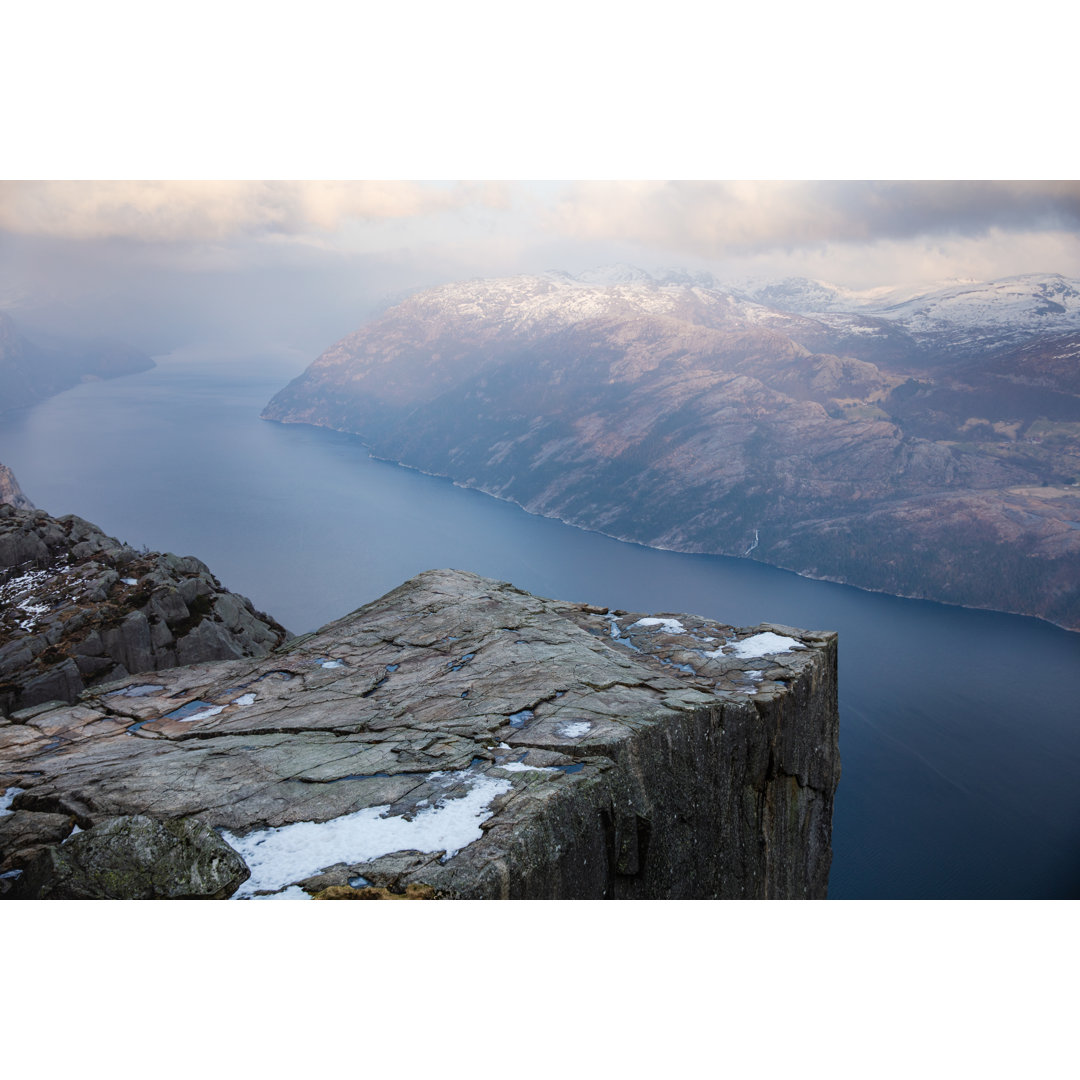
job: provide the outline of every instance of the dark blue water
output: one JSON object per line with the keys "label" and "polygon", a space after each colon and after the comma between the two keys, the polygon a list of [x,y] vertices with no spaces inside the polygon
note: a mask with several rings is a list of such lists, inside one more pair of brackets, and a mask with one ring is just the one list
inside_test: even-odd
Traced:
{"label": "dark blue water", "polygon": [[660,552],[574,529],[441,480],[370,459],[357,439],[328,431],[261,422],[260,408],[297,370],[278,361],[218,364],[163,361],[157,370],[115,381],[84,385],[0,422],[0,461],[11,466],[30,498],[53,514],[77,513],[130,543],[199,556],[231,588],[246,595],[297,633],[312,629],[380,595],[420,570],[448,565],[507,580],[538,594],[645,611],[688,611],[739,624],[771,621],[840,631],[841,748],[844,771],[836,803],[830,895],[835,898],[1080,898],[1080,637],[1032,619],[902,600],[806,579],[744,560]]}

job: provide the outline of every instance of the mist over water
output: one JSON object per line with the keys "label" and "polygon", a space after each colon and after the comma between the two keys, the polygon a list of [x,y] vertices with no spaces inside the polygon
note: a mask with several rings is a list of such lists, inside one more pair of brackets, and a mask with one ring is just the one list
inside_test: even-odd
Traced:
{"label": "mist over water", "polygon": [[739,625],[768,621],[839,632],[842,777],[836,803],[830,895],[835,898],[1080,897],[1080,637],[1033,619],[908,601],[806,579],[746,560],[655,551],[529,515],[512,505],[370,457],[358,439],[330,431],[262,422],[257,416],[270,397],[298,372],[296,361],[278,357],[227,361],[162,359],[153,371],[109,382],[86,384],[0,421],[0,455],[35,504],[57,515],[77,513],[133,545],[199,556],[221,580],[298,633],[311,630],[375,598],[423,569],[451,566],[510,581],[534,593],[645,612],[693,612]]}

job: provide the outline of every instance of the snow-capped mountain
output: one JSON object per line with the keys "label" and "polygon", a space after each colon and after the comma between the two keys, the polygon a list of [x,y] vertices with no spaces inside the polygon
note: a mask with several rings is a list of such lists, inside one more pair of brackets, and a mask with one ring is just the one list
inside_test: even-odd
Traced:
{"label": "snow-capped mountain", "polygon": [[988,282],[952,282],[932,288],[886,288],[858,291],[804,278],[792,278],[737,288],[739,294],[769,307],[814,318],[834,330],[871,336],[884,329],[881,320],[909,335],[920,349],[938,349],[952,352],[1017,345],[1035,336],[1080,331],[1080,283],[1058,274],[1029,274]]}
{"label": "snow-capped mountain", "polygon": [[542,274],[452,283],[411,296],[397,310],[406,318],[419,319],[432,328],[448,320],[458,328],[470,323],[479,339],[581,326],[587,320],[663,316],[713,328],[766,330],[782,333],[811,351],[851,355],[898,368],[932,366],[1017,347],[1030,341],[1080,331],[1080,283],[1056,274],[1031,274],[990,282],[954,281],[929,287],[905,286],[856,290],[808,278],[723,283],[707,272],[667,269],[652,273],[622,263],[574,275],[558,269]]}
{"label": "snow-capped mountain", "polygon": [[819,282],[789,281],[748,290],[719,284],[711,276],[619,266],[576,276],[562,272],[452,283],[414,295],[334,345],[267,405],[264,418],[357,433],[380,455],[517,502],[530,510],[635,542],[682,551],[745,554],[806,573],[889,591],[1040,615],[1080,627],[1080,591],[1059,581],[1080,581],[1080,533],[1075,526],[1080,457],[1075,438],[1080,413],[1073,387],[1077,284],[1055,275],[1033,275],[992,283],[951,283],[933,290],[853,292]]}
{"label": "snow-capped mountain", "polygon": [[981,340],[996,333],[1011,339],[1024,335],[1080,329],[1080,283],[1056,274],[1029,274],[986,283],[974,282],[939,290],[880,310],[877,314],[900,324],[912,335],[973,333]]}

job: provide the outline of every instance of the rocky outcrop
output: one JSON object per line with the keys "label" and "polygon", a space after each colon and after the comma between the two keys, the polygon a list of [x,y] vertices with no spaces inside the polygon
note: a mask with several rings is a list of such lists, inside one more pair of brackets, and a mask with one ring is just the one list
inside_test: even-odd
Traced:
{"label": "rocky outcrop", "polygon": [[250,874],[239,855],[213,830],[198,820],[188,819],[161,822],[142,815],[126,817],[118,817],[69,837],[58,845],[43,847],[28,865],[18,891],[21,898],[80,900],[107,899],[228,899]]}
{"label": "rocky outcrop", "polygon": [[12,472],[7,466],[0,464],[0,504],[9,504],[20,510],[30,510],[34,509],[33,503],[28,499],[22,491]]}
{"label": "rocky outcrop", "polygon": [[128,346],[107,341],[74,340],[35,342],[24,336],[10,316],[0,310],[0,412],[28,406],[87,380],[108,379],[153,368],[154,362],[149,357]]}
{"label": "rocky outcrop", "polygon": [[54,518],[40,510],[22,510],[0,503],[0,716],[49,701],[73,702],[86,687],[132,674],[210,660],[264,655],[287,638],[288,632],[271,618],[255,610],[247,598],[228,592],[199,559],[147,551],[139,552],[76,516]]}
{"label": "rocky outcrop", "polygon": [[[531,512],[661,549],[751,557],[814,577],[971,606],[1023,611],[1080,629],[1080,405],[1074,378],[1079,311],[1068,283],[1026,283],[1019,315],[1007,300],[1021,285],[914,304],[905,323],[881,313],[811,315],[778,310],[714,288],[640,281],[602,286],[550,275],[449,285],[414,296],[329,349],[266,406],[265,419],[330,427],[360,435],[375,454],[515,502]],[[950,506],[949,525],[925,511],[937,504]],[[1043,312],[1052,294],[1062,300],[1060,317]],[[1019,329],[994,306],[999,301],[1023,323]],[[975,304],[958,322],[956,302]]]}
{"label": "rocky outcrop", "polygon": [[508,584],[457,571],[430,571],[315,633],[291,640],[268,657],[189,665],[92,688],[74,706],[22,709],[1,725],[0,871],[16,895],[58,895],[81,875],[66,855],[74,825],[100,836],[108,822],[146,816],[164,824],[187,818],[219,831],[252,873],[235,894],[360,899],[390,894],[446,898],[813,898],[827,895],[833,795],[839,776],[835,635],[766,624],[746,630],[687,615],[633,613],[536,598]]}

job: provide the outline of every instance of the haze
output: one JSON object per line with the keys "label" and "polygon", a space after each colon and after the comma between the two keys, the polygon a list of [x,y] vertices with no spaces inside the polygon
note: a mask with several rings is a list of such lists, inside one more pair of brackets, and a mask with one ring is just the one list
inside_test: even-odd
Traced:
{"label": "haze", "polygon": [[1080,278],[1080,182],[500,182],[494,183],[177,181],[173,182],[0,182],[0,305],[28,331],[114,337],[154,354],[208,346],[243,353],[294,351],[304,363],[376,312],[415,290],[454,280],[561,269],[574,273],[616,261],[652,269],[668,266],[710,270],[720,278],[807,276],[854,288],[982,280],[1031,272],[1056,272]]}

